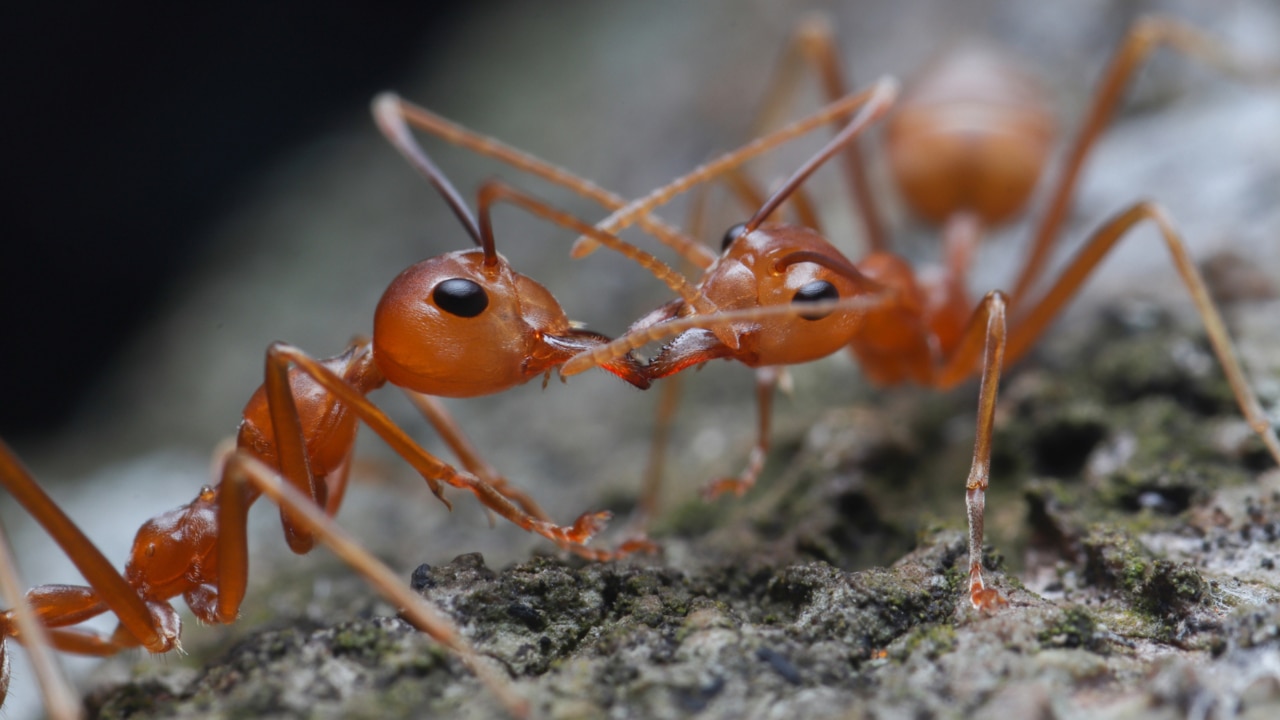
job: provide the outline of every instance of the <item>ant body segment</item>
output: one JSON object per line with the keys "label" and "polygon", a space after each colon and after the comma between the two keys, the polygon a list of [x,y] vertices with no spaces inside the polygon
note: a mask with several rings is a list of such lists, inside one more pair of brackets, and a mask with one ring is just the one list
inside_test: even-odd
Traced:
{"label": "ant body segment", "polygon": [[[1101,225],[1049,288],[1037,297],[1030,296],[1042,276],[1086,156],[1114,110],[1131,75],[1153,50],[1164,44],[1243,76],[1254,72],[1197,30],[1173,20],[1151,17],[1132,27],[1105,73],[1093,105],[1054,185],[1027,258],[1010,294],[993,289],[975,306],[968,296],[967,279],[974,251],[983,231],[1008,219],[1024,207],[1052,146],[1052,123],[1039,88],[1017,69],[981,56],[966,56],[909,89],[887,122],[885,136],[892,169],[909,206],[942,228],[943,267],[917,271],[890,250],[869,192],[856,142],[867,121],[884,114],[895,101],[896,85],[881,80],[863,111],[764,201],[734,173],[752,154],[747,146],[708,164],[614,213],[596,228],[614,233],[694,184],[728,174],[737,195],[758,208],[747,222],[730,228],[713,263],[703,263],[698,288],[719,311],[706,316],[678,300],[667,303],[635,323],[625,336],[563,364],[561,374],[570,375],[656,340],[673,337],[649,362],[646,374],[656,380],[721,357],[756,368],[759,417],[756,440],[746,469],[737,477],[713,481],[704,491],[710,498],[726,491],[741,495],[757,481],[768,446],[771,397],[782,367],[848,349],[874,385],[912,383],[945,390],[976,374],[981,376],[974,450],[965,488],[969,538],[969,599],[974,608],[989,610],[1008,604],[1003,594],[985,583],[982,572],[984,510],[998,382],[1004,365],[1022,359],[1116,243],[1144,220],[1156,226],[1195,305],[1246,421],[1280,464],[1280,441],[1245,379],[1220,316],[1172,220],[1158,204],[1138,201]],[[871,251],[857,263],[849,260],[812,226],[770,222],[771,216],[819,165],[843,152]],[[834,41],[825,24],[803,23],[796,36],[795,47],[817,70],[830,97],[844,94]],[[646,509],[656,506],[657,482],[651,482],[639,504]],[[580,237],[574,254],[586,254],[594,243]],[[720,339],[732,327],[733,344]]]}

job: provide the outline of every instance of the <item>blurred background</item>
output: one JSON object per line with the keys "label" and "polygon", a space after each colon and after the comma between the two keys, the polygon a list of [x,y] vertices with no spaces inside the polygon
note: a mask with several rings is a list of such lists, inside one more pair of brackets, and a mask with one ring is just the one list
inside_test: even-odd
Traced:
{"label": "blurred background", "polygon": [[[93,3],[5,10],[6,170],[1,257],[0,433],[111,559],[122,564],[133,534],[145,518],[188,501],[208,478],[208,453],[235,430],[241,406],[261,381],[264,348],[280,338],[322,357],[339,352],[353,334],[370,332],[373,308],[389,280],[414,261],[470,244],[437,195],[381,140],[366,109],[375,92],[390,88],[440,114],[561,165],[627,197],[636,196],[747,140],[762,92],[799,17],[818,9],[832,18],[855,86],[889,73],[907,80],[928,59],[963,41],[988,40],[1027,60],[1055,99],[1064,132],[1073,132],[1101,68],[1134,17],[1159,10],[1192,21],[1245,53],[1274,58],[1280,51],[1280,7],[1269,0],[1091,0],[1059,5],[1008,0],[814,2],[550,3],[375,3],[249,4],[128,14]],[[1067,248],[1108,215],[1140,198],[1157,198],[1171,210],[1198,257],[1231,249],[1274,278],[1280,275],[1280,90],[1241,86],[1166,51],[1147,68],[1088,166],[1062,246]],[[624,510],[640,481],[655,398],[595,373],[542,389],[537,382],[500,396],[449,403],[489,459],[563,521],[606,503]],[[404,464],[366,436],[344,523],[406,575],[415,565],[477,550],[500,564],[538,543],[511,527],[490,528],[472,502],[447,514]],[[652,277],[603,251],[581,262],[566,258],[571,234],[503,209],[496,218],[499,248],[517,269],[546,284],[572,316],[611,336],[669,296]],[[750,372],[721,362],[690,379],[673,452],[672,495],[686,495],[714,474],[737,472],[752,433]],[[1190,306],[1155,235],[1124,243],[1071,314],[1137,291],[1190,313]],[[866,395],[855,370],[844,357],[796,370],[796,394],[776,409],[780,433],[798,433],[821,411]],[[590,221],[604,216],[591,203],[425,137],[422,142],[467,198],[484,178],[501,175]],[[0,512],[29,584],[79,581],[60,553],[4,495]],[[825,171],[812,181],[834,241],[855,258],[862,247],[838,174]],[[1015,223],[984,246],[974,295],[1006,282],[1019,262],[1025,227]],[[934,256],[929,233],[902,215],[873,152],[877,189],[903,252],[920,261]],[[271,512],[258,511],[254,583],[286,554]],[[373,397],[431,449],[438,449],[424,424],[394,390]],[[759,178],[777,180],[821,142],[816,136],[755,167]],[[6,710],[15,719],[31,711],[35,691],[16,685]],[[1260,392],[1276,394],[1275,356],[1258,372]],[[821,103],[814,87],[804,87],[793,118]],[[721,212],[712,224],[714,239],[736,218]],[[664,216],[683,222],[678,202]]]}

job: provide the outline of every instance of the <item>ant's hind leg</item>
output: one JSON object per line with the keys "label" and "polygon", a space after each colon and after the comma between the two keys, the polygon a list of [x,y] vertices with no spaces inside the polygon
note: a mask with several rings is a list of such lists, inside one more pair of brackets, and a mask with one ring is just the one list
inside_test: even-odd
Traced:
{"label": "ant's hind leg", "polygon": [[1095,232],[1053,285],[1028,311],[1015,313],[1008,349],[1010,362],[1015,361],[1027,352],[1069,300],[1077,294],[1084,281],[1113,247],[1136,225],[1144,220],[1150,220],[1157,226],[1180,276],[1203,322],[1207,336],[1228,380],[1241,411],[1249,425],[1260,437],[1276,462],[1280,464],[1280,441],[1248,382],[1237,358],[1225,324],[1214,304],[1204,281],[1188,253],[1184,242],[1165,211],[1157,204],[1142,201],[1113,217]]}
{"label": "ant's hind leg", "polygon": [[1020,307],[1045,268],[1051,247],[1057,239],[1085,159],[1116,109],[1131,78],[1157,48],[1167,46],[1225,73],[1246,81],[1274,81],[1280,78],[1280,67],[1244,59],[1216,39],[1185,23],[1167,17],[1147,16],[1138,20],[1129,30],[1104,73],[1089,110],[1055,180],[1045,212],[1038,225],[1026,259],[1011,293],[1011,306]]}
{"label": "ant's hind leg", "polygon": [[0,614],[0,707],[2,707],[8,690],[10,675],[10,665],[7,653],[7,640],[12,637],[21,638],[41,689],[47,716],[56,720],[73,720],[84,716],[76,693],[50,651],[51,647],[47,632],[24,597],[14,557],[4,529],[0,525],[0,597],[11,609]]}
{"label": "ant's hind leg", "polygon": [[[6,444],[0,441],[0,482],[28,512],[49,534],[81,573],[91,588],[89,592],[118,618],[127,637],[121,636],[119,647],[139,645],[157,654],[178,647],[180,623],[177,613],[167,603],[146,603],[137,591],[38,484]],[[82,595],[51,593],[41,607],[42,616],[75,612],[84,605]]]}

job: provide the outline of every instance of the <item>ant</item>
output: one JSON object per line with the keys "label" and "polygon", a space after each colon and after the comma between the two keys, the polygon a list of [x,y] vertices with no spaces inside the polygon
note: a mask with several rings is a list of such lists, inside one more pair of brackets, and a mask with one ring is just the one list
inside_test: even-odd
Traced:
{"label": "ant", "polygon": [[[782,366],[815,359],[848,348],[873,384],[891,385],[909,382],[945,390],[978,373],[980,380],[975,446],[965,487],[969,540],[969,600],[975,609],[990,610],[1008,604],[1002,592],[986,584],[982,575],[983,525],[997,390],[1003,366],[1023,357],[1116,243],[1145,220],[1156,226],[1193,301],[1246,421],[1280,464],[1280,442],[1243,374],[1220,316],[1168,212],[1152,201],[1137,202],[1100,225],[1053,284],[1038,297],[1031,298],[1061,226],[1085,157],[1114,110],[1132,74],[1157,47],[1166,45],[1242,76],[1254,72],[1196,29],[1170,19],[1148,16],[1131,27],[1105,74],[1086,120],[1051,191],[1028,256],[1010,292],[991,290],[975,306],[968,298],[967,277],[982,230],[1003,223],[1024,208],[1052,146],[1052,124],[1046,101],[1030,77],[990,56],[966,56],[940,65],[905,94],[884,130],[890,164],[908,205],[942,229],[944,267],[916,270],[890,250],[869,192],[856,141],[870,120],[885,114],[896,99],[897,85],[882,79],[863,111],[765,200],[733,173],[755,153],[750,145],[720,158],[630,204],[595,227],[614,233],[694,184],[727,174],[736,194],[757,208],[747,221],[726,231],[719,256],[705,264],[698,288],[720,311],[708,316],[675,299],[636,322],[623,337],[560,366],[566,377],[662,338],[673,337],[645,367],[654,381],[718,358],[736,360],[757,370],[758,428],[747,468],[736,477],[714,481],[705,488],[708,498],[728,491],[740,496],[755,484],[768,450],[771,400]],[[769,220],[818,167],[843,151],[855,202],[868,229],[870,252],[857,263],[848,260],[808,221],[798,226]],[[807,22],[797,31],[794,46],[818,70],[828,96],[845,93],[834,40],[826,24]],[[594,243],[580,237],[573,254],[589,253]]]}
{"label": "ant", "polygon": [[[9,686],[6,639],[15,638],[34,648],[38,664],[46,668],[44,648],[100,657],[138,646],[157,654],[180,648],[181,621],[171,601],[180,595],[201,623],[231,623],[237,618],[248,578],[247,516],[252,503],[265,494],[279,506],[286,541],[293,552],[304,555],[318,538],[369,579],[411,622],[460,655],[514,716],[524,716],[528,708],[504,679],[480,661],[449,620],[403,586],[391,571],[353,542],[333,521],[346,491],[358,420],[362,420],[420,473],[429,488],[445,505],[444,484],[469,491],[490,511],[587,559],[607,560],[651,547],[641,540],[608,551],[584,546],[609,519],[609,512],[584,513],[570,526],[555,525],[533,500],[501,478],[482,460],[433,396],[468,397],[492,394],[546,375],[574,355],[609,342],[608,338],[572,322],[546,288],[516,271],[496,252],[490,212],[498,202],[509,202],[539,217],[588,235],[638,263],[692,304],[713,312],[684,278],[652,256],[505,183],[489,180],[478,191],[477,216],[413,138],[400,99],[386,92],[373,102],[373,115],[383,135],[438,191],[478,247],[433,257],[409,267],[392,281],[375,310],[373,337],[356,340],[341,354],[318,361],[295,347],[277,341],[266,350],[265,381],[246,404],[233,449],[222,459],[219,483],[203,487],[189,504],[153,517],[140,527],[123,573],[119,573],[38,484],[9,448],[0,442],[0,483],[28,510],[84,575],[88,586],[42,585],[20,597],[4,544],[0,542],[0,585],[13,609],[0,613],[0,704]],[[463,472],[427,453],[364,396],[388,383],[402,388],[435,426],[466,468]],[[650,384],[642,365],[627,353],[600,364],[606,370],[642,390]],[[74,718],[69,691],[56,689],[56,673],[40,669],[51,713]],[[109,611],[119,619],[119,627],[108,636],[74,626]]]}

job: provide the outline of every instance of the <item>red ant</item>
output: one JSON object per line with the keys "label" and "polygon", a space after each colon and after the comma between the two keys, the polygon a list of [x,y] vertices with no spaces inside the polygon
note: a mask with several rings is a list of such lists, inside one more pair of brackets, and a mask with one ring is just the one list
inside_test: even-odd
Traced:
{"label": "red ant", "polygon": [[[377,306],[372,339],[357,339],[340,355],[317,361],[295,347],[276,342],[267,349],[265,382],[247,403],[235,442],[215,487],[204,487],[189,504],[154,517],[140,527],[123,574],[118,571],[39,486],[10,449],[0,443],[0,481],[53,538],[86,578],[88,586],[42,585],[18,598],[16,582],[0,546],[0,580],[14,609],[0,614],[0,704],[9,685],[5,639],[17,638],[34,647],[39,662],[45,646],[76,654],[103,656],[139,646],[157,654],[180,647],[180,619],[170,600],[180,595],[201,623],[231,623],[237,618],[248,577],[247,517],[250,506],[264,493],[279,505],[286,542],[295,553],[308,553],[318,537],[366,577],[416,625],[466,660],[515,716],[526,713],[525,704],[498,675],[481,663],[450,622],[413,594],[385,566],[356,545],[332,521],[345,494],[358,419],[365,422],[415,468],[442,503],[445,484],[472,492],[486,509],[583,557],[604,560],[649,547],[641,540],[608,552],[584,546],[609,518],[608,512],[586,513],[569,526],[556,526],[530,498],[498,477],[475,452],[440,405],[426,395],[469,397],[499,392],[548,373],[573,356],[609,340],[570,321],[547,289],[517,272],[496,252],[490,215],[496,202],[510,202],[540,217],[589,236],[636,261],[692,304],[713,311],[681,276],[651,256],[504,183],[489,180],[478,191],[478,218],[412,137],[401,100],[387,93],[375,100],[372,111],[384,136],[434,185],[478,247],[419,261],[393,280]],[[364,396],[389,382],[405,390],[458,455],[467,471],[460,471],[427,453]],[[641,389],[650,385],[642,365],[628,354],[601,363],[603,368]],[[119,627],[108,636],[74,626],[109,611],[119,619]],[[74,717],[67,691],[50,690],[49,712]]]}
{"label": "red ant", "polygon": [[[861,131],[893,103],[897,86],[882,80],[863,111],[764,201],[737,176],[729,175],[736,193],[758,208],[748,221],[729,229],[715,262],[698,262],[705,270],[697,288],[720,310],[710,316],[677,299],[636,322],[624,337],[562,365],[561,374],[570,375],[661,338],[675,336],[648,364],[646,374],[656,380],[717,358],[733,359],[756,369],[760,423],[748,466],[738,477],[715,481],[706,488],[708,497],[728,491],[741,495],[756,482],[768,447],[771,396],[782,366],[822,357],[848,347],[872,383],[887,385],[910,382],[946,390],[981,370],[976,437],[966,491],[970,560],[970,602],[977,609],[991,609],[1008,603],[998,589],[986,587],[982,574],[983,522],[997,388],[1003,366],[1024,356],[1111,248],[1144,219],[1156,225],[1191,296],[1247,422],[1280,464],[1280,442],[1244,378],[1222,321],[1170,217],[1154,202],[1138,202],[1101,225],[1048,290],[1034,300],[1027,296],[1040,279],[1085,158],[1115,108],[1132,73],[1155,48],[1165,44],[1242,75],[1249,71],[1215,43],[1189,26],[1163,18],[1145,18],[1131,28],[1106,73],[1085,124],[1069,151],[1012,294],[992,290],[974,307],[967,294],[967,276],[982,229],[996,226],[1024,208],[1051,148],[1052,124],[1044,97],[1032,81],[1012,66],[974,55],[938,67],[906,93],[885,131],[890,165],[909,206],[942,228],[944,267],[918,271],[888,250],[855,145]],[[855,264],[811,227],[768,222],[771,216],[819,166],[844,150],[856,201],[868,226],[871,252]],[[711,163],[627,206],[596,227],[614,233],[692,185],[736,170],[760,148],[757,142]],[[826,25],[802,24],[794,44],[819,72],[828,95],[844,93],[834,41]],[[589,253],[592,243],[582,237],[574,254]]]}

